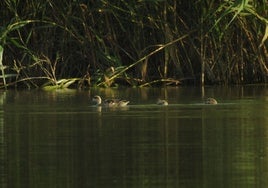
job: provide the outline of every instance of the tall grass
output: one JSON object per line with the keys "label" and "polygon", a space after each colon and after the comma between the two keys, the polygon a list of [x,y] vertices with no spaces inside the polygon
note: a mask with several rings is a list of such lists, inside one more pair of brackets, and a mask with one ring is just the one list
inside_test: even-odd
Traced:
{"label": "tall grass", "polygon": [[8,65],[17,76],[12,83],[29,87],[38,87],[44,84],[58,85],[59,81],[66,79],[75,80],[79,87],[95,86],[110,87],[121,85],[133,86],[193,84],[235,84],[267,82],[268,68],[267,42],[268,32],[268,6],[266,0],[255,1],[249,0],[226,1],[222,0],[186,1],[157,0],[153,1],[142,0],[138,1],[111,0],[91,1],[45,1],[15,1],[5,0],[0,2],[1,20],[0,43],[6,51],[3,57],[3,63]]}

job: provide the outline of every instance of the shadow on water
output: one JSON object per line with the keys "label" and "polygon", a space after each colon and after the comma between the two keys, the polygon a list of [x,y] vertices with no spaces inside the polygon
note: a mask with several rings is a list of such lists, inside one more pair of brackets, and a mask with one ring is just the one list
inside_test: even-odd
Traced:
{"label": "shadow on water", "polygon": [[[23,91],[8,91],[1,94],[0,134],[1,182],[1,187],[130,187],[224,187],[268,187],[268,159],[267,155],[268,145],[267,89],[263,87],[244,87],[242,88],[206,88],[206,95],[216,97],[219,101],[219,105],[204,105],[201,90],[196,88],[140,89],[76,91],[61,92]],[[125,108],[99,108],[91,105],[91,99],[96,93],[104,97],[126,98],[132,102]],[[169,101],[170,106],[159,106],[154,103],[159,96]]]}

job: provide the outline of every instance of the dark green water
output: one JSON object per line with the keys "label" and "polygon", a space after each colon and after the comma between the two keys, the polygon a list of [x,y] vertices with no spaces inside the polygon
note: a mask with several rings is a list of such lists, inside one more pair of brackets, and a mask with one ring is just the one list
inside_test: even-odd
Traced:
{"label": "dark green water", "polygon": [[[202,105],[201,88],[142,89],[72,91],[45,92],[41,91],[7,91],[1,93],[0,130],[0,188],[6,188],[26,187],[30,188],[71,187],[75,188],[90,187],[96,188],[121,187],[145,188],[149,187],[158,188],[174,187],[191,188],[219,188],[246,187],[259,188],[268,187],[268,89],[264,86],[217,88],[205,88],[205,95],[215,97],[219,100],[219,105]],[[122,97],[131,100],[130,106],[126,108],[98,108],[90,106],[90,98],[96,94],[106,97]],[[165,107],[153,104],[159,96],[168,99],[170,105]]]}

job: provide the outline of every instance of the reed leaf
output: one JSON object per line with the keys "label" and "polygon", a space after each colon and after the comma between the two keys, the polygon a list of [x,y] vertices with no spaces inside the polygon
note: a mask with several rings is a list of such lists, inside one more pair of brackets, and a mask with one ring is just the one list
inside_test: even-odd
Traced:
{"label": "reed leaf", "polygon": [[4,78],[6,78],[4,70],[5,68],[3,65],[2,61],[3,59],[3,53],[4,49],[0,44],[0,67],[2,75],[3,81],[5,87],[6,89],[6,79]]}
{"label": "reed leaf", "polygon": [[50,81],[46,83],[42,86],[42,89],[49,91],[59,89],[63,89],[70,88],[68,87],[76,82],[82,80],[79,78],[71,78],[69,79],[61,79],[56,82],[56,84],[54,84],[54,83]]}
{"label": "reed leaf", "polygon": [[266,26],[265,30],[264,35],[260,44],[259,47],[262,47],[267,39],[268,37],[268,24],[266,24]]}
{"label": "reed leaf", "polygon": [[1,30],[3,30],[0,35],[0,41],[3,45],[4,43],[5,45],[6,39],[9,33],[15,30],[17,30],[23,27],[27,24],[36,22],[36,20],[24,20],[22,21],[15,21],[14,23],[12,22],[9,24],[3,29]]}

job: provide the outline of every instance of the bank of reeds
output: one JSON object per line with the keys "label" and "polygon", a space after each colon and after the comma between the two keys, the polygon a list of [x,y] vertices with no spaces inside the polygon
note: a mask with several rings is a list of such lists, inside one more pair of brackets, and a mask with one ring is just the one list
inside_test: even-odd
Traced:
{"label": "bank of reeds", "polygon": [[188,84],[231,84],[260,83],[267,82],[268,70],[268,55],[267,48],[268,26],[268,6],[266,0],[255,1],[247,0],[227,1],[223,0],[185,1],[158,0],[152,1],[143,0],[130,2],[121,0],[77,1],[17,1],[4,0],[0,2],[1,16],[0,45],[4,48],[3,63],[9,67],[9,72],[18,75],[9,81],[9,85],[33,87],[47,86],[58,87],[66,87],[75,82],[78,87],[97,86],[109,87],[122,85],[131,86],[169,85]]}

